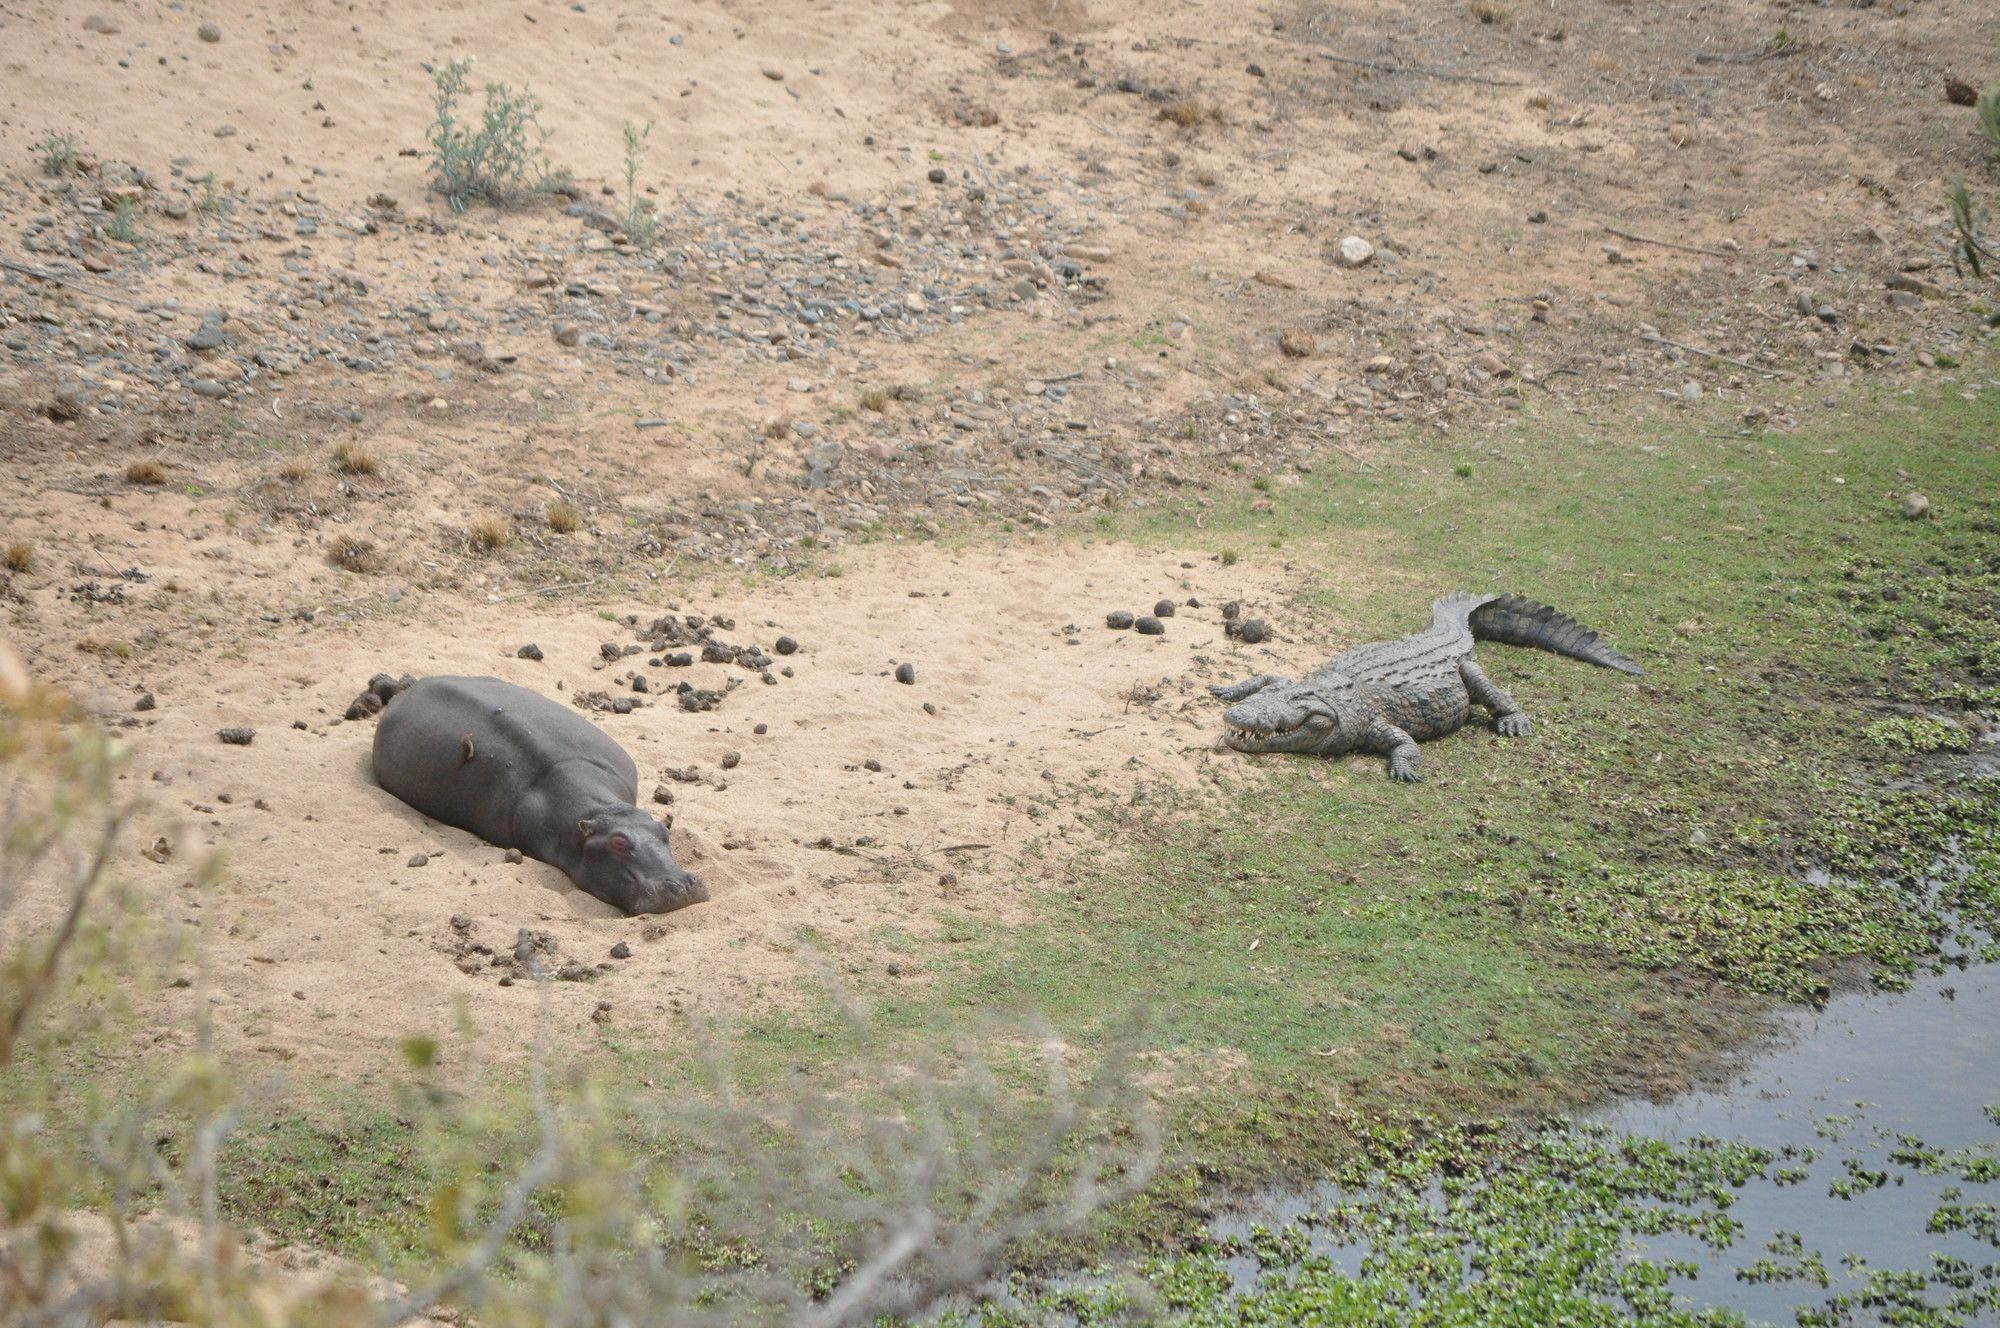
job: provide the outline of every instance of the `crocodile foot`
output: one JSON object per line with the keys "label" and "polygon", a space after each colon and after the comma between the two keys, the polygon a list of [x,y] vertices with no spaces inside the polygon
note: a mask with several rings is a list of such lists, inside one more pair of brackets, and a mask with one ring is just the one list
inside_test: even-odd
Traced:
{"label": "crocodile foot", "polygon": [[1499,717],[1495,722],[1495,730],[1504,737],[1528,737],[1533,731],[1533,722],[1526,714],[1516,713]]}

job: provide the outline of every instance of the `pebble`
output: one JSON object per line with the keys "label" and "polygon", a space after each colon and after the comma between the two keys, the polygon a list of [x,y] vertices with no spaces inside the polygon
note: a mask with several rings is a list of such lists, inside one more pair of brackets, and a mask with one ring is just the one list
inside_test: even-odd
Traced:
{"label": "pebble", "polygon": [[740,765],[742,758],[740,752],[733,750],[724,753],[720,760],[720,765],[723,770],[735,769]]}
{"label": "pebble", "polygon": [[1903,515],[1908,520],[1920,520],[1929,518],[1932,512],[1932,505],[1927,496],[1918,492],[1913,492],[1905,496],[1903,503]]}
{"label": "pebble", "polygon": [[894,675],[897,682],[902,684],[911,685],[916,682],[916,671],[911,663],[902,663],[896,667]]}
{"label": "pebble", "polygon": [[947,177],[943,168],[935,167],[928,170],[927,179],[934,184],[944,184]]}
{"label": "pebble", "polygon": [[520,647],[515,654],[517,658],[535,661],[542,661],[545,657],[544,653],[538,644],[530,643]]}
{"label": "pebble", "polygon": [[211,44],[218,43],[222,40],[223,32],[220,26],[213,22],[204,22],[197,28],[197,36],[202,42]]}
{"label": "pebble", "polygon": [[1176,608],[1174,601],[1167,599],[1162,599],[1154,605],[1153,616],[1162,619],[1175,616]]}
{"label": "pebble", "polygon": [[1109,612],[1106,618],[1106,626],[1115,630],[1125,630],[1131,628],[1136,621],[1134,613],[1127,610],[1120,609]]}
{"label": "pebble", "polygon": [[1248,619],[1236,625],[1232,634],[1239,640],[1247,644],[1259,644],[1269,639],[1269,631],[1264,619]]}
{"label": "pebble", "polygon": [[788,635],[781,635],[774,644],[774,648],[777,654],[783,656],[788,656],[795,653],[799,648],[798,643]]}
{"label": "pebble", "polygon": [[218,739],[225,744],[248,746],[254,741],[256,729],[247,727],[232,727],[219,730],[217,734]]}
{"label": "pebble", "polygon": [[519,848],[509,848],[503,855],[503,862],[510,864],[517,864],[524,861],[524,854]]}
{"label": "pebble", "polygon": [[419,868],[428,865],[429,858],[427,854],[419,852],[411,855],[406,863],[406,867]]}
{"label": "pebble", "polygon": [[623,959],[629,958],[632,952],[628,942],[620,941],[612,946],[609,951],[610,958]]}
{"label": "pebble", "polygon": [[1133,624],[1135,630],[1140,634],[1156,636],[1165,635],[1165,625],[1159,618],[1149,615],[1140,617]]}

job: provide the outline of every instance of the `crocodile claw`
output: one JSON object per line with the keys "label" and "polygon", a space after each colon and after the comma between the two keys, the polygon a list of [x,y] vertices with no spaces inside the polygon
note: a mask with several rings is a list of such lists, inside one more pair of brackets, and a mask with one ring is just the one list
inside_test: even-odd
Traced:
{"label": "crocodile claw", "polygon": [[1412,783],[1421,782],[1421,776],[1416,770],[1392,765],[1389,770],[1390,777],[1398,782]]}
{"label": "crocodile claw", "polygon": [[1495,730],[1504,737],[1523,737],[1531,735],[1533,731],[1533,722],[1527,715],[1517,713],[1500,717],[1495,723]]}

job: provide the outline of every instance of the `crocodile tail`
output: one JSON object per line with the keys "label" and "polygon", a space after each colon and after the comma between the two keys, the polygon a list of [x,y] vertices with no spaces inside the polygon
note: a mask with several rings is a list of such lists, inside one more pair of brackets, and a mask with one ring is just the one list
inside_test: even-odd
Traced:
{"label": "crocodile tail", "polygon": [[1643,669],[1629,657],[1600,640],[1598,634],[1552,608],[1517,594],[1504,594],[1481,604],[1470,613],[1469,628],[1474,639],[1540,649],[1634,675],[1643,675]]}

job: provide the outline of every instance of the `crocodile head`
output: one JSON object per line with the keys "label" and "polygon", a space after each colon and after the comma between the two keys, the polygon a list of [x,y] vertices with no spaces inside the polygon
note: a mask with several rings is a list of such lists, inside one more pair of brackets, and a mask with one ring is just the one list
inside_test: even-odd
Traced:
{"label": "crocodile head", "polygon": [[1322,674],[1308,679],[1271,684],[1225,711],[1225,743],[1233,749],[1249,753],[1281,753],[1333,755],[1351,750],[1361,734],[1342,713],[1352,708],[1355,687],[1349,678],[1336,674]]}

